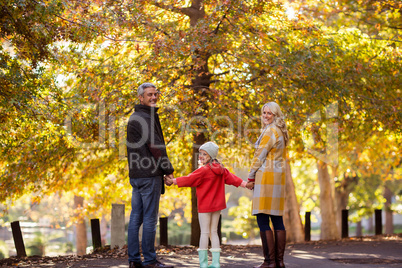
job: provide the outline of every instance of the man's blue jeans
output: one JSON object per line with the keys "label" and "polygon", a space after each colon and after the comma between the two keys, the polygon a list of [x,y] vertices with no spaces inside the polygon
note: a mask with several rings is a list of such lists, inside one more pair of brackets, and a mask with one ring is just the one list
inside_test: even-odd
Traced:
{"label": "man's blue jeans", "polygon": [[128,228],[128,250],[129,262],[141,262],[139,238],[139,229],[142,223],[143,224],[142,245],[142,251],[144,259],[143,265],[153,264],[156,260],[155,239],[157,222],[159,209],[159,205],[162,183],[162,179],[159,175],[158,177],[144,178],[130,178],[130,183],[132,187],[132,199],[131,204],[132,208]]}

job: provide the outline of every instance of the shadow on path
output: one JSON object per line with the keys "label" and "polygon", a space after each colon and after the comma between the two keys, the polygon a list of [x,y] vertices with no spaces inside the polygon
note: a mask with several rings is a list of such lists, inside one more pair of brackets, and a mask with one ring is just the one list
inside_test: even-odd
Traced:
{"label": "shadow on path", "polygon": [[[301,243],[290,243],[286,246],[285,257],[285,263],[287,268],[298,267],[323,267],[327,268],[338,267],[402,267],[402,234],[391,236],[382,236],[344,239],[337,241],[317,241]],[[95,267],[128,268],[127,253],[127,249],[125,247],[121,249],[106,249],[87,255],[79,257],[74,255],[54,257],[35,257],[21,258],[13,257],[6,259],[0,260],[0,267],[53,267],[60,268],[69,267],[73,268],[78,267]],[[221,260],[221,267],[236,268],[252,267],[261,264],[263,260],[261,246],[233,245],[222,245]],[[198,256],[196,247],[190,246],[174,246],[164,247],[160,246],[157,253],[159,260],[164,263],[173,265],[176,267],[199,267]],[[209,262],[211,262],[211,255],[209,252]]]}

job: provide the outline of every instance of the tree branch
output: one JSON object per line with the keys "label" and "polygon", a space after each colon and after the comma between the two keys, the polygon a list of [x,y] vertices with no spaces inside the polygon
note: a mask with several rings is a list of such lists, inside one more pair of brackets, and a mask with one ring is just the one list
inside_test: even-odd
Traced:
{"label": "tree branch", "polygon": [[227,13],[225,13],[222,18],[217,25],[217,26],[213,32],[213,34],[217,35],[216,34],[218,33],[220,26],[225,18],[226,18]]}
{"label": "tree branch", "polygon": [[166,5],[160,2],[156,1],[152,4],[157,7],[177,13],[187,15],[190,19],[190,24],[191,26],[195,26],[197,22],[205,16],[205,11],[203,5],[203,0],[193,0],[191,5],[190,7],[182,8],[175,7],[170,5]]}

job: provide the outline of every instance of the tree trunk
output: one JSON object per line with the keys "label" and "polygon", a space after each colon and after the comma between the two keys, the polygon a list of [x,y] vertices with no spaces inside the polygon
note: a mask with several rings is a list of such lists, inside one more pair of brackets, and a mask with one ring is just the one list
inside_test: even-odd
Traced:
{"label": "tree trunk", "polygon": [[336,214],[336,218],[338,230],[340,237],[342,234],[342,225],[341,221],[342,217],[342,210],[347,209],[347,207],[349,199],[349,195],[352,191],[358,180],[358,178],[356,174],[345,173],[344,176],[343,180],[337,183],[335,187],[335,199],[336,207],[335,205]]}
{"label": "tree trunk", "polygon": [[287,232],[286,231],[287,237],[287,241],[292,242],[304,242],[304,231],[302,223],[300,216],[300,211],[299,206],[295,192],[295,188],[291,173],[291,169],[289,161],[286,161],[286,188],[285,192],[286,194],[285,201],[284,222]]}
{"label": "tree trunk", "polygon": [[320,189],[320,206],[322,222],[321,225],[321,231],[320,238],[323,240],[329,240],[340,239],[340,235],[337,228],[335,214],[334,204],[332,194],[331,184],[328,169],[328,165],[321,160],[317,160],[318,178]]}
{"label": "tree trunk", "polygon": [[360,221],[358,221],[356,225],[356,232],[355,236],[358,237],[362,237],[362,222]]}
{"label": "tree trunk", "polygon": [[106,219],[104,215],[103,214],[101,220],[100,224],[101,238],[101,243],[103,247],[108,244],[107,240],[106,239],[108,229],[107,227],[107,223]]}
{"label": "tree trunk", "polygon": [[393,214],[391,209],[392,199],[392,195],[393,195],[390,189],[385,185],[384,190],[384,198],[386,199],[385,206],[385,234],[392,234],[394,233],[393,222]]}
{"label": "tree trunk", "polygon": [[374,231],[374,220],[372,214],[370,217],[369,215],[368,222],[368,226],[367,231],[371,233],[375,232]]}
{"label": "tree trunk", "polygon": [[198,214],[197,202],[196,193],[196,188],[192,186],[191,191],[192,213],[191,224],[191,234],[190,245],[197,246],[199,245],[200,237],[200,232],[201,234],[200,228]]}
{"label": "tree trunk", "polygon": [[[193,53],[192,62],[192,67],[189,74],[192,78],[191,83],[191,87],[194,91],[194,96],[198,99],[195,103],[199,102],[197,106],[197,112],[192,115],[202,118],[206,116],[209,109],[206,100],[210,99],[209,97],[210,91],[211,79],[214,75],[210,73],[208,62],[212,52],[205,48],[204,50],[196,48]],[[190,20],[190,28],[198,27],[198,22],[206,17],[203,0],[191,0],[191,7],[182,8],[180,13],[187,15]],[[191,235],[191,245],[198,246],[199,242],[200,230],[198,219],[198,215],[196,195],[195,189],[192,189],[192,212]],[[193,152],[192,157],[194,171],[197,167],[198,159],[198,150],[199,146],[206,142],[209,136],[204,131],[206,125],[201,122],[197,124],[197,129],[202,131],[194,133]],[[214,31],[209,33],[214,39],[219,33],[219,31]],[[202,98],[205,102],[200,101]],[[205,40],[208,40],[207,36]]]}
{"label": "tree trunk", "polygon": [[[208,62],[210,55],[209,51],[203,51],[196,49],[194,53],[191,72],[193,78],[191,82],[191,86],[196,94],[197,99],[201,97],[208,97],[212,76],[209,71]],[[194,246],[198,246],[201,232],[199,224],[196,194],[196,189],[192,188],[191,192],[192,208],[191,235],[191,239],[190,244]],[[188,8],[182,9],[183,13],[189,16],[190,20],[190,27],[195,27],[199,21],[205,17],[205,11],[201,0],[192,0],[192,5]],[[198,147],[207,141],[207,137],[204,131],[206,126],[201,122],[197,124],[197,128],[201,132],[194,133],[193,140],[192,167],[193,172],[198,166]],[[199,103],[199,104],[197,113],[192,116],[203,117],[207,114],[208,108],[207,103]]]}
{"label": "tree trunk", "polygon": [[[190,244],[194,246],[198,246],[201,232],[199,224],[198,215],[197,201],[196,194],[196,189],[192,188],[191,192],[192,208],[191,234],[191,239]],[[209,74],[207,64],[202,67],[204,68],[199,69],[195,79],[193,80],[192,85],[196,92],[199,91],[198,96],[204,96],[208,94],[208,90],[210,85],[210,77],[205,74]],[[198,148],[208,140],[204,132],[201,132],[206,128],[202,123],[197,123],[197,130],[203,130],[194,134],[192,160],[192,169],[193,171],[198,168]],[[206,104],[199,103],[202,108],[199,113],[194,115],[204,117],[206,113],[207,109]],[[205,62],[209,61],[207,57]]]}
{"label": "tree trunk", "polygon": [[348,197],[349,193],[348,193],[337,188],[336,187],[335,194],[335,204],[336,223],[339,235],[341,236],[342,234],[342,210],[345,209],[346,209],[348,202]]}
{"label": "tree trunk", "polygon": [[86,226],[84,219],[79,211],[83,208],[84,198],[79,196],[74,196],[74,203],[75,217],[77,218],[75,226],[76,228],[76,243],[77,255],[81,256],[86,254],[87,241]]}
{"label": "tree trunk", "polygon": [[[196,192],[196,188],[192,186],[191,191],[192,210],[191,231],[191,239],[190,244],[194,246],[198,246],[199,245],[200,235],[201,232],[199,223],[198,214],[197,201]],[[193,171],[197,169],[198,167],[198,150],[199,146],[205,143],[206,139],[204,134],[203,133],[199,133],[194,135],[194,140],[192,158],[192,169]]]}
{"label": "tree trunk", "polygon": [[339,177],[338,167],[335,167],[331,166],[331,189],[333,189],[332,193],[334,198],[334,207],[336,218],[336,223],[338,230],[340,236],[342,236],[342,211],[344,208],[345,210],[348,203],[348,194],[345,193],[343,186],[343,182],[342,180],[339,184]]}
{"label": "tree trunk", "polygon": [[[321,225],[321,229],[320,238],[323,240],[329,240],[340,239],[341,235],[338,231],[336,220],[336,211],[334,199],[334,183],[331,182],[331,178],[329,172],[327,163],[318,157],[317,160],[318,180],[320,189],[320,202],[321,218],[322,220]],[[313,153],[316,157],[320,155],[326,155],[326,149],[324,146],[322,149],[322,144],[326,143],[321,139],[320,128],[318,125],[312,125],[312,133],[315,145],[317,145],[317,149],[319,149],[319,153],[317,156],[317,152]]]}

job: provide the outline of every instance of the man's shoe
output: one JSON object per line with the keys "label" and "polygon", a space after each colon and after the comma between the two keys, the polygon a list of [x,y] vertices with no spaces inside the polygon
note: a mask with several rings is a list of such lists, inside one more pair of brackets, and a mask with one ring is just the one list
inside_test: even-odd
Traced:
{"label": "man's shoe", "polygon": [[133,261],[129,262],[129,268],[142,268],[144,267],[141,262],[131,262]]}
{"label": "man's shoe", "polygon": [[145,268],[174,268],[174,266],[166,265],[157,260],[156,262],[148,265],[142,266]]}

